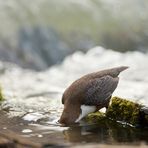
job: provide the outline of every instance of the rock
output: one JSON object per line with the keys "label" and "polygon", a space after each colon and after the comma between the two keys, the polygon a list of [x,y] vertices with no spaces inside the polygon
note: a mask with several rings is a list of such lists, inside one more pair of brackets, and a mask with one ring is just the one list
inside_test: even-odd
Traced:
{"label": "rock", "polygon": [[2,94],[2,90],[0,86],[0,101],[3,101],[4,98]]}
{"label": "rock", "polygon": [[9,147],[14,148],[15,148],[15,143],[13,141],[9,140],[4,137],[1,137],[0,135],[0,147],[7,148],[11,148]]}
{"label": "rock", "polygon": [[96,121],[102,122],[106,121],[107,118],[106,117],[105,113],[104,113],[97,111],[98,112],[88,114],[88,117],[87,115],[86,120],[89,122],[93,121],[94,122],[98,122]]}
{"label": "rock", "polygon": [[107,122],[109,121],[107,120],[117,121],[115,122],[125,123],[132,126],[137,127],[135,126],[140,126],[144,127],[148,125],[148,108],[141,105],[137,103],[121,98],[117,97],[113,97],[111,100],[111,103],[108,109],[107,109],[106,113],[101,113],[98,111],[99,112],[89,114],[86,118],[88,121]]}
{"label": "rock", "polygon": [[117,121],[121,121],[129,123],[133,125],[139,124],[140,110],[141,106],[139,104],[129,101],[125,99],[122,99],[117,97],[113,97],[111,101],[112,101],[111,104],[108,109],[106,113],[106,115],[107,117]]}

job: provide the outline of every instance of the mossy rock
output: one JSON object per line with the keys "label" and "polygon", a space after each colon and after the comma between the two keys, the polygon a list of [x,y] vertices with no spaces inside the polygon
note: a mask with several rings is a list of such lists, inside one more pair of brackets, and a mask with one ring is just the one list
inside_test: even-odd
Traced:
{"label": "mossy rock", "polygon": [[106,122],[106,121],[109,122],[109,120],[116,121],[120,121],[126,123],[131,124],[133,126],[148,126],[148,114],[142,110],[142,108],[143,106],[137,103],[135,103],[131,101],[117,97],[113,97],[111,100],[111,102],[106,112],[107,113],[101,113],[98,111],[99,112],[89,114],[86,118],[89,121],[102,122],[102,120]]}
{"label": "mossy rock", "polygon": [[105,114],[101,112],[97,111],[98,112],[88,114],[88,115],[85,119],[89,122],[95,122],[100,121],[98,122],[102,121],[103,122],[107,119]]}
{"label": "mossy rock", "polygon": [[4,99],[4,98],[2,94],[2,90],[0,86],[0,101],[3,101]]}
{"label": "mossy rock", "polygon": [[106,113],[106,115],[107,117],[117,121],[121,121],[134,125],[136,125],[140,123],[140,113],[141,105],[138,104],[128,100],[119,98],[117,97],[113,97],[111,101],[111,104],[108,109]]}

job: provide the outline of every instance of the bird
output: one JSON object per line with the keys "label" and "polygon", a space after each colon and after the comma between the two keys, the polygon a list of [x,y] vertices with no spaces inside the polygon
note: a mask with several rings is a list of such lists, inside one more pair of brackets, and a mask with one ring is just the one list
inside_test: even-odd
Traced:
{"label": "bird", "polygon": [[118,75],[123,71],[127,69],[129,67],[127,66],[120,66],[118,67],[117,67],[106,69],[99,71],[87,74],[78,79],[71,84],[64,92],[62,96],[62,103],[64,106],[63,111],[59,120],[59,123],[66,125],[77,123],[83,118],[90,113],[95,112],[105,107],[108,108],[110,100],[112,96],[112,94],[118,85],[119,79]]}

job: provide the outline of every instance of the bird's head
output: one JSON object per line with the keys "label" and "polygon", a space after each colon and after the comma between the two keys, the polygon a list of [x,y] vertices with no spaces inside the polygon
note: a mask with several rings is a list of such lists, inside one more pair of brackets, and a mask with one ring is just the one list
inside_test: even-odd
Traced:
{"label": "bird's head", "polygon": [[77,99],[73,98],[75,96],[67,95],[69,96],[63,95],[62,102],[62,103],[64,106],[64,108],[61,116],[59,122],[62,124],[66,124],[66,125],[75,123],[79,117],[81,113],[81,104]]}
{"label": "bird's head", "polygon": [[67,125],[75,123],[79,117],[79,116],[81,113],[81,109],[79,104],[72,104],[66,103],[65,105],[64,103],[64,108],[61,116],[59,121],[62,125],[63,124]]}

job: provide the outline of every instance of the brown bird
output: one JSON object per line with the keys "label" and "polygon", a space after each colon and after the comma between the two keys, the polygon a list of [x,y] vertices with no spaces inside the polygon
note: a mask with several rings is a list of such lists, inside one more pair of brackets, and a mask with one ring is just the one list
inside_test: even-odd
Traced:
{"label": "brown bird", "polygon": [[113,68],[112,69],[108,69],[88,74],[80,78],[72,83],[65,91],[62,98],[62,104],[64,104],[64,109],[60,118],[59,122],[62,124],[70,124],[78,122],[89,113],[99,110],[104,107],[108,107],[112,94],[116,88],[118,83],[119,79],[118,75],[124,70],[128,68],[129,67],[123,66],[119,67]]}

